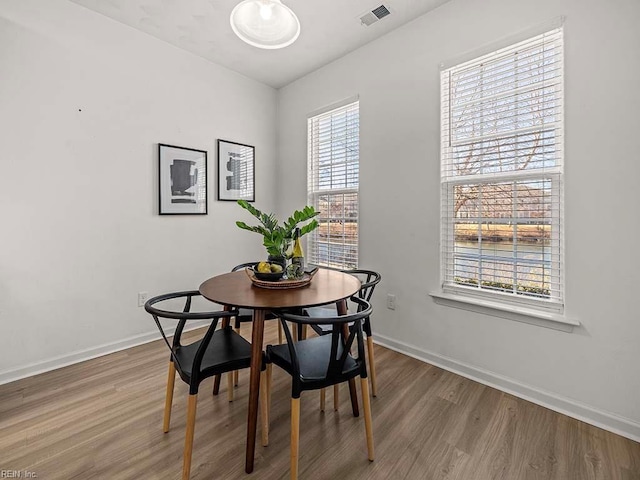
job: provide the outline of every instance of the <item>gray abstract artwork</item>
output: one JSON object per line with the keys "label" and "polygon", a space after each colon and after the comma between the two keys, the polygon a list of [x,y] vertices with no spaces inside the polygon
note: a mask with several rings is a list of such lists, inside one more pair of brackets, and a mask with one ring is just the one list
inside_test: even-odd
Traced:
{"label": "gray abstract artwork", "polygon": [[195,161],[179,159],[174,159],[172,165],[170,165],[171,189],[171,204],[182,203],[196,203],[195,196],[195,187],[197,183],[198,172]]}

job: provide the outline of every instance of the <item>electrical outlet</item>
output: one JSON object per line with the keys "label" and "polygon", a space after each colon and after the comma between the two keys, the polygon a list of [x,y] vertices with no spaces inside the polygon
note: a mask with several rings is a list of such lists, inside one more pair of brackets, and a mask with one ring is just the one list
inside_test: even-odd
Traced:
{"label": "electrical outlet", "polygon": [[396,308],[396,295],[394,294],[388,294],[387,297],[387,308],[391,310],[395,310]]}
{"label": "electrical outlet", "polygon": [[148,299],[148,292],[139,292],[138,295],[138,307],[143,307],[147,301]]}

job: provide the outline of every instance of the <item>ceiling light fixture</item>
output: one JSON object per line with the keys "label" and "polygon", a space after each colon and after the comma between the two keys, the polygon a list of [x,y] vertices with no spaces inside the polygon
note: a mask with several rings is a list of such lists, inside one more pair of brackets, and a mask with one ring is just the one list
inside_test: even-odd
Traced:
{"label": "ceiling light fixture", "polygon": [[255,47],[266,49],[280,49],[292,44],[298,37],[300,33],[300,23],[294,12],[279,0],[243,0],[233,10],[230,17],[230,23],[234,32],[241,40]]}

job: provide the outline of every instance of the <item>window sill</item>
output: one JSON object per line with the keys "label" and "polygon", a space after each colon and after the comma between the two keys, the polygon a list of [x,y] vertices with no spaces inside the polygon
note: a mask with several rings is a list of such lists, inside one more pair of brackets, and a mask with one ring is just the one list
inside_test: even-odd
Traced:
{"label": "window sill", "polygon": [[542,310],[521,306],[513,305],[457,294],[438,291],[429,293],[437,304],[466,310],[499,317],[566,332],[572,332],[575,327],[580,326],[580,322],[569,318],[562,314],[553,312],[547,312]]}

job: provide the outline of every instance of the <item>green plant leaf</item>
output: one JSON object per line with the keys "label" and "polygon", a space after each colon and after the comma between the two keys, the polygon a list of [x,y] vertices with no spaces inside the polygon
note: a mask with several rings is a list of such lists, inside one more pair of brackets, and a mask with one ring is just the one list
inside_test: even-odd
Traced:
{"label": "green plant leaf", "polygon": [[301,227],[300,232],[300,236],[302,236],[318,228],[319,224],[315,219],[308,224]]}
{"label": "green plant leaf", "polygon": [[238,200],[237,203],[257,219],[263,226],[250,226],[241,221],[237,221],[236,225],[240,228],[263,235],[263,245],[269,254],[275,256],[286,256],[286,251],[290,243],[293,239],[294,233],[299,224],[310,220],[314,220],[300,228],[300,236],[310,232],[319,226],[316,219],[312,219],[321,213],[317,212],[313,206],[306,206],[301,210],[295,210],[291,216],[280,226],[276,217],[273,213],[268,214],[261,211],[245,200]]}
{"label": "green plant leaf", "polygon": [[256,226],[250,226],[246,224],[243,222],[237,221],[236,224],[239,228],[243,229],[264,235],[268,235],[269,233],[264,227]]}

